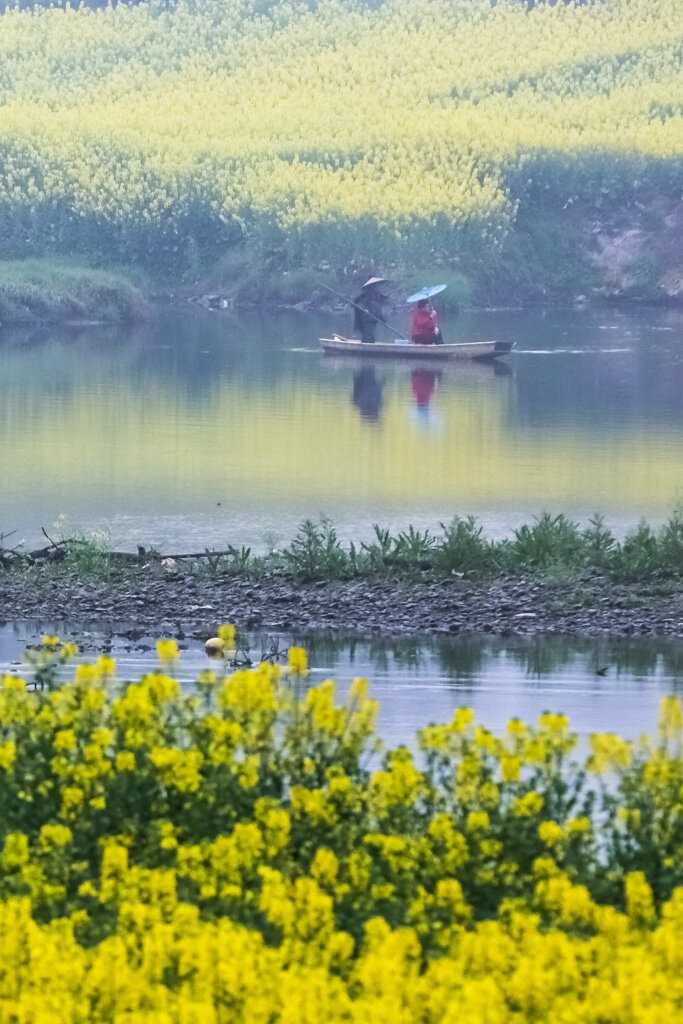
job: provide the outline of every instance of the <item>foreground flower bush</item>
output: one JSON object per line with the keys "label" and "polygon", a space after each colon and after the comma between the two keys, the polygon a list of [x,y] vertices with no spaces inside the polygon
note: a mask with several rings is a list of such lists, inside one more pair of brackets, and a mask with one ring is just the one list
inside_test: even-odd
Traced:
{"label": "foreground flower bush", "polygon": [[[305,654],[292,650],[288,671],[266,664],[228,676],[206,671],[189,694],[171,676],[177,654],[173,641],[159,644],[160,669],[131,684],[118,685],[111,658],[76,668],[72,683],[34,693],[21,680],[6,676],[0,690],[0,1021],[40,1022],[397,1021],[451,1022],[679,1020],[683,1014],[683,755],[683,710],[677,698],[664,700],[658,737],[632,744],[612,735],[595,735],[583,759],[565,716],[545,713],[534,727],[512,720],[504,736],[494,736],[459,708],[450,723],[422,730],[414,754],[403,748],[380,755],[373,728],[377,708],[361,679],[354,683],[347,706],[335,704],[333,682],[307,687]],[[32,656],[41,687],[75,651],[47,637],[42,651]]]}

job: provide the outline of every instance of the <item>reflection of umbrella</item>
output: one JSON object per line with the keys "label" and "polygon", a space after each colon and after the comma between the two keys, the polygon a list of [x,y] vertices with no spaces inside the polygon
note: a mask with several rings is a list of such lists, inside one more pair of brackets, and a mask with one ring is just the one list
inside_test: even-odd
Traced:
{"label": "reflection of umbrella", "polygon": [[430,298],[442,292],[447,288],[447,284],[442,284],[438,285],[425,287],[411,295],[406,300],[407,303],[413,303]]}
{"label": "reflection of umbrella", "polygon": [[426,434],[437,435],[441,432],[441,418],[431,408],[425,407],[412,407],[410,411],[410,417],[419,430]]}

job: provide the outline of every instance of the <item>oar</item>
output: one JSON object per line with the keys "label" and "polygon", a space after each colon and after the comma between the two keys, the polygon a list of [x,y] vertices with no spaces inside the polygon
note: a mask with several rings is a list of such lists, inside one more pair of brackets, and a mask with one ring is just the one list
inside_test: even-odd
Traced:
{"label": "oar", "polygon": [[358,309],[374,318],[377,322],[384,325],[396,334],[402,341],[407,341],[404,332],[386,321],[376,316],[347,297],[339,293],[329,286],[324,284],[318,285],[328,291],[343,301]]}

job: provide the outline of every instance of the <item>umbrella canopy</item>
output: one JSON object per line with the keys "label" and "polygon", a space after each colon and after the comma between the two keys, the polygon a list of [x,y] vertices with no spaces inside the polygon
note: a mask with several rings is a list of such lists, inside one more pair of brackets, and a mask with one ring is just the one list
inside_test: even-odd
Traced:
{"label": "umbrella canopy", "polygon": [[360,287],[363,289],[382,283],[386,283],[387,279],[379,277],[371,277]]}
{"label": "umbrella canopy", "polygon": [[440,285],[429,286],[425,287],[411,295],[406,300],[407,303],[414,303],[422,300],[429,299],[442,292],[447,288],[447,284],[438,284]]}

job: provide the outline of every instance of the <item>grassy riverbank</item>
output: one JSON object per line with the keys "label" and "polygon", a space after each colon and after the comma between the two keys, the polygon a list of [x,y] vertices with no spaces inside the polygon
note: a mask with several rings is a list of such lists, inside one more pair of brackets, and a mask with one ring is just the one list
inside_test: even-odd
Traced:
{"label": "grassy riverbank", "polygon": [[[191,695],[173,679],[178,647],[169,640],[158,643],[159,669],[136,682],[117,684],[115,664],[109,656],[76,668],[74,680],[52,691],[56,672],[76,654],[74,646],[46,636],[41,649],[29,653],[39,692],[7,675],[0,690],[3,730],[0,748],[0,916],[4,937],[1,1008],[9,1019],[112,1024],[127,1015],[144,1024],[200,1021],[335,1024],[372,1020],[451,1024],[456,1021],[646,1024],[681,1014],[679,932],[683,918],[683,867],[681,860],[683,708],[676,697],[663,700],[658,735],[633,743],[613,734],[595,734],[583,754],[566,716],[544,712],[534,725],[512,719],[501,736],[492,734],[466,707],[417,734],[415,755],[404,747],[382,752],[373,727],[378,710],[363,679],[355,680],[347,704],[337,704],[332,681],[309,687],[305,651],[290,648],[286,673],[270,664],[236,672],[204,671]],[[223,627],[226,642],[234,643],[233,627]]]}
{"label": "grassy riverbank", "polygon": [[0,326],[41,322],[131,322],[145,319],[149,314],[149,307],[140,289],[124,274],[66,263],[51,259],[32,259],[28,260],[0,261]]}
{"label": "grassy riverbank", "polygon": [[[396,533],[375,524],[371,541],[342,543],[331,520],[305,520],[290,544],[258,555],[250,547],[228,545],[225,550],[180,555],[172,566],[211,576],[235,575],[255,579],[276,574],[303,581],[360,579],[378,576],[399,578],[428,574],[436,579],[455,575],[477,580],[519,574],[569,579],[588,573],[599,573],[616,582],[629,582],[683,574],[683,512],[676,511],[657,529],[643,521],[618,540],[603,517],[595,514],[584,526],[561,514],[544,513],[512,531],[511,537],[490,539],[475,517],[455,517],[436,532],[409,527]],[[112,550],[105,536],[66,538],[57,549],[41,549],[36,558],[52,560],[82,574],[108,575],[115,567],[160,560],[166,554],[143,549],[140,556]],[[34,561],[28,552],[5,553],[0,548],[0,564],[20,570]]]}
{"label": "grassy riverbank", "polygon": [[576,636],[683,636],[683,520],[677,515],[656,531],[644,523],[619,542],[599,519],[583,528],[562,517],[543,516],[504,541],[490,541],[473,520],[456,520],[435,536],[411,529],[395,536],[378,529],[374,540],[360,545],[341,545],[330,523],[305,523],[289,547],[263,555],[254,555],[247,547],[185,558],[160,559],[154,552],[116,554],[102,540],[74,539],[48,557],[22,558],[5,552],[0,577],[0,607],[11,609],[16,620],[62,621],[67,607],[71,623],[107,622],[118,635],[130,638],[153,634],[161,622],[172,635],[210,636],[217,619],[230,617],[246,628],[306,631],[332,630],[344,635],[379,636],[478,633],[509,635],[566,634]]}

